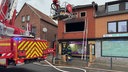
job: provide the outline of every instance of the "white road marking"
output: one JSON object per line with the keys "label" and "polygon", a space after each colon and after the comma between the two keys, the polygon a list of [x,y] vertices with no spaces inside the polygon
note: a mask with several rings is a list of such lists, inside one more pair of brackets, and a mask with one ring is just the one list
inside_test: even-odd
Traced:
{"label": "white road marking", "polygon": [[[68,66],[54,66],[54,65],[52,67],[55,67],[55,70],[57,68],[58,71],[62,71],[62,72],[69,72],[69,71],[64,71],[64,70],[59,69],[59,68],[71,68],[71,69],[77,69],[77,70],[80,70],[84,72],[86,72],[86,70],[85,69],[79,68],[78,67],[68,67]],[[43,65],[41,63],[33,63],[41,66],[51,66],[51,65]],[[58,68],[57,67],[58,67]],[[58,69],[59,69],[59,70]]]}

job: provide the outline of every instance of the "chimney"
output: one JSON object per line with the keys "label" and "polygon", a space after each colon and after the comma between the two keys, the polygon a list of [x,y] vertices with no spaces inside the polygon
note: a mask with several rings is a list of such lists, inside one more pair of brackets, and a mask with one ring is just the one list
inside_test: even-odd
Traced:
{"label": "chimney", "polygon": [[92,4],[95,9],[96,12],[98,9],[98,4],[93,1]]}

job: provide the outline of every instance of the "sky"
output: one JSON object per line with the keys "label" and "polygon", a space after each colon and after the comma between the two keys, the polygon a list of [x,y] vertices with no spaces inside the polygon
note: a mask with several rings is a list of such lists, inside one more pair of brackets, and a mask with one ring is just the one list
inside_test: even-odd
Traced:
{"label": "sky", "polygon": [[[50,11],[52,0],[18,0],[17,8],[16,8],[18,12],[19,12],[22,7],[23,6],[25,2],[31,5],[45,14],[49,16],[50,16]],[[81,5],[90,4],[94,1],[99,5],[102,5],[106,3],[104,2],[114,1],[116,0],[59,0],[60,2],[61,7],[63,4],[64,6],[65,1],[67,3],[69,3],[75,6],[77,5]]]}

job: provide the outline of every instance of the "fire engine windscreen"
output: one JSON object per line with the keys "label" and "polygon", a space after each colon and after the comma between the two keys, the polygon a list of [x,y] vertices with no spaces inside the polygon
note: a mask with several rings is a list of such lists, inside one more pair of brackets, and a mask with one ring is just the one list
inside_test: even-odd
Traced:
{"label": "fire engine windscreen", "polygon": [[66,23],[65,28],[66,26],[66,32],[71,32],[80,31],[84,31],[84,29],[85,23],[83,22],[76,22],[74,23]]}

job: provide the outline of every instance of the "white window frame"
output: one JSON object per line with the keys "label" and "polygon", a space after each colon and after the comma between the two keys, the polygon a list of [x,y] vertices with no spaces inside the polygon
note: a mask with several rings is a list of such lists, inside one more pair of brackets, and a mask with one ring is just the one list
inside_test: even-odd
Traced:
{"label": "white window frame", "polygon": [[30,22],[30,15],[27,15],[26,17],[28,22],[29,20]]}
{"label": "white window frame", "polygon": [[78,18],[78,12],[76,12],[72,13],[77,15],[73,15],[77,18]]}
{"label": "white window frame", "polygon": [[[82,11],[79,13],[80,17],[86,17],[87,15],[87,11]],[[81,12],[82,13],[85,12],[85,16],[81,16]]]}
{"label": "white window frame", "polygon": [[25,22],[25,16],[22,16],[22,22]]}

